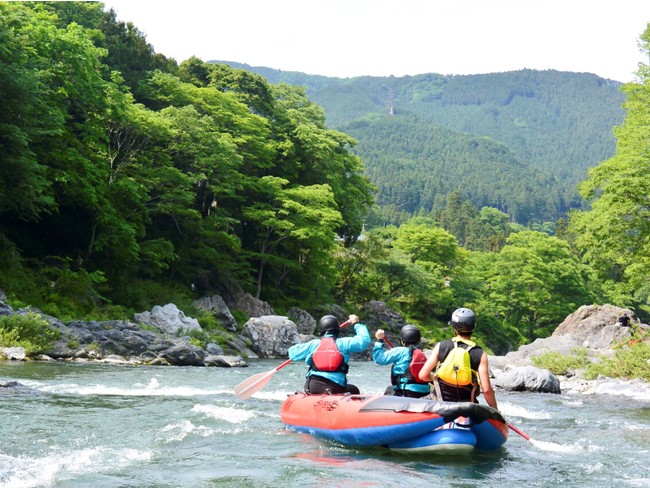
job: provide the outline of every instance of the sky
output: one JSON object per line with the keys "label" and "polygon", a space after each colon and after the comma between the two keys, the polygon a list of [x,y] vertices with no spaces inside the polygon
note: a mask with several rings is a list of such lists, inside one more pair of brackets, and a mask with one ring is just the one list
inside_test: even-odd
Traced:
{"label": "sky", "polygon": [[621,82],[633,81],[639,62],[650,62],[639,50],[639,38],[650,22],[650,0],[190,0],[110,0],[102,3],[116,11],[118,20],[132,23],[142,32],[155,51],[180,62],[194,55],[204,61],[218,60],[333,77],[374,76],[400,76],[433,73],[445,75],[479,74],[527,69],[587,72]]}

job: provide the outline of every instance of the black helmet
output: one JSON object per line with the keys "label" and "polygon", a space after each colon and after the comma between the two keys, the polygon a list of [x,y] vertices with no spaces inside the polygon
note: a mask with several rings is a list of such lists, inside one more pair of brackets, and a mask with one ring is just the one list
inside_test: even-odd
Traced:
{"label": "black helmet", "polygon": [[456,331],[461,332],[471,332],[474,330],[476,323],[476,317],[473,311],[467,308],[459,308],[453,312],[451,318],[450,325],[452,325]]}
{"label": "black helmet", "polygon": [[321,318],[319,322],[320,334],[322,336],[328,333],[338,336],[340,328],[338,321],[335,316],[331,315],[326,315]]}
{"label": "black helmet", "polygon": [[400,339],[406,344],[416,344],[420,342],[421,338],[421,333],[418,327],[414,325],[408,324],[401,328],[399,335]]}

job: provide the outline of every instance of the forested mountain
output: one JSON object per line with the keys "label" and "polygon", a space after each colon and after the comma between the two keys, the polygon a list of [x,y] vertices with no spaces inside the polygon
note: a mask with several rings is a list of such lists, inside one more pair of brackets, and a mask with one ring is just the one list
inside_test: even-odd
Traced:
{"label": "forested mountain", "polygon": [[[361,153],[372,182],[380,188],[379,202],[401,204],[382,191],[391,184],[383,170],[389,158],[404,159],[392,146],[387,154],[371,150],[368,145],[377,143],[380,136],[373,133],[375,125],[353,124],[359,120],[367,120],[368,115],[400,116],[410,119],[411,129],[423,125],[421,130],[428,131],[433,124],[456,132],[490,138],[504,146],[518,164],[529,165],[538,176],[527,182],[528,201],[520,202],[522,209],[499,207],[519,222],[554,220],[564,215],[568,207],[579,207],[581,203],[575,186],[586,178],[587,169],[614,155],[615,143],[612,128],[622,122],[624,97],[618,82],[603,79],[593,74],[526,70],[505,73],[459,76],[428,74],[400,77],[379,77],[331,78],[227,62],[231,66],[246,69],[262,75],[272,83],[285,83],[304,86],[309,97],[324,108],[328,124],[345,132],[349,130],[358,139]],[[464,191],[472,184],[457,177],[462,175],[467,160],[449,155],[445,165],[456,167],[455,181],[438,184],[450,191]],[[410,148],[411,158],[420,162],[426,159],[427,144]],[[484,187],[503,188],[503,180],[491,181],[492,173],[484,173]],[[468,193],[469,197],[476,206],[483,205],[486,198]],[[549,191],[559,198],[548,207]],[[469,140],[459,134],[446,133],[455,140]],[[429,177],[413,169],[415,180]],[[445,200],[444,194],[433,196],[437,203]],[[431,165],[415,164],[418,168],[425,169]],[[415,192],[419,188],[415,185],[406,191]],[[425,198],[422,203],[428,203],[433,199]],[[413,207],[402,209],[412,213]],[[497,174],[508,170],[503,167]]]}
{"label": "forested mountain", "polygon": [[[520,159],[506,145],[489,138],[470,135],[445,129],[410,116],[397,115],[392,117],[377,116],[343,126],[342,130],[356,138],[360,143],[354,148],[364,161],[371,161],[366,170],[368,176],[378,187],[377,204],[382,207],[395,208],[414,215],[421,209],[440,210],[444,208],[449,194],[459,191],[477,207],[490,206],[508,214],[513,221],[526,223],[535,219],[548,221],[568,210],[570,202],[565,201],[556,178]],[[388,223],[394,223],[387,214]]]}

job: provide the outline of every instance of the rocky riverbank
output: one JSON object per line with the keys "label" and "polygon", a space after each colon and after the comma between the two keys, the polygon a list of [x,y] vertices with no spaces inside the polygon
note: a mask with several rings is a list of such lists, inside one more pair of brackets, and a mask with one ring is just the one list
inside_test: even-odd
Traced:
{"label": "rocky riverbank", "polygon": [[[316,319],[306,311],[296,308],[290,310],[286,316],[275,315],[271,306],[246,294],[227,304],[219,295],[196,300],[195,307],[211,312],[227,333],[225,344],[210,343],[201,348],[191,337],[192,331],[203,331],[197,320],[187,316],[173,304],[155,307],[150,311],[134,314],[133,321],[73,321],[65,323],[54,317],[38,314],[60,332],[60,339],[40,355],[29,359],[21,348],[0,348],[0,359],[15,360],[73,361],[78,362],[90,361],[110,364],[192,366],[245,367],[249,358],[285,358],[290,345],[315,338]],[[505,390],[551,393],[596,393],[619,394],[650,399],[650,385],[642,381],[616,381],[606,378],[590,381],[582,379],[579,370],[568,376],[557,377],[547,370],[534,367],[532,358],[550,352],[569,354],[578,347],[586,352],[593,361],[613,355],[613,347],[631,337],[631,327],[623,327],[617,320],[624,313],[631,317],[633,325],[648,330],[648,325],[638,323],[630,310],[609,305],[599,306],[582,306],[564,320],[550,337],[537,340],[503,356],[490,356],[490,365],[495,387]],[[366,303],[359,312],[372,334],[379,328],[386,330],[388,338],[396,341],[400,329],[407,321],[380,300]],[[12,310],[0,292],[0,315],[39,313],[31,309]],[[231,306],[251,317],[240,329],[230,312]],[[335,314],[342,323],[349,315],[335,304],[318,312]],[[370,350],[353,356],[353,360],[370,360]]]}

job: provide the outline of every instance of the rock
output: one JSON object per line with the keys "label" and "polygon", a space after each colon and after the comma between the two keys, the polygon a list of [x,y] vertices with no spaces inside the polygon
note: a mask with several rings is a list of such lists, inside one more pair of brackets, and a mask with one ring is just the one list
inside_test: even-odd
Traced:
{"label": "rock", "polygon": [[204,361],[206,366],[227,367],[247,367],[248,365],[242,358],[237,356],[215,355],[208,355]]}
{"label": "rock", "polygon": [[198,309],[212,312],[219,323],[228,330],[234,332],[237,330],[237,323],[223,299],[218,295],[213,295],[215,296],[202,298],[193,302],[193,305]]}
{"label": "rock", "polygon": [[209,343],[206,347],[206,352],[210,355],[214,355],[219,356],[224,354],[224,351],[222,347],[217,344],[211,343]]}
{"label": "rock", "polygon": [[634,322],[633,314],[630,310],[610,305],[599,306],[595,305],[584,305],[570,315],[556,328],[551,337],[571,335],[581,342],[582,346],[592,349],[609,349],[614,344],[631,336],[631,328],[621,326],[618,322],[618,318],[625,313],[632,318],[632,322]]}
{"label": "rock", "polygon": [[393,344],[400,342],[395,340],[402,328],[407,322],[401,314],[393,310],[385,303],[381,301],[369,301],[363,305],[362,310],[364,318],[363,322],[368,326],[372,336],[377,329],[381,328],[386,331],[386,335]]}
{"label": "rock", "polygon": [[245,323],[243,330],[242,335],[251,339],[253,351],[261,357],[265,358],[286,357],[289,347],[294,344],[299,342],[299,337],[296,324],[284,316],[271,315],[252,318]]}
{"label": "rock", "polygon": [[163,351],[158,356],[166,361],[171,365],[178,366],[205,366],[204,360],[207,354],[203,350],[190,344],[179,344]]}
{"label": "rock", "polygon": [[7,348],[0,348],[0,359],[12,360],[25,361],[26,359],[26,352],[24,348],[20,347],[9,347]]}
{"label": "rock", "polygon": [[6,296],[3,290],[0,289],[0,316],[6,315],[10,315],[14,313],[13,309],[10,305],[6,303]]}
{"label": "rock", "polygon": [[500,374],[496,374],[493,382],[495,387],[499,387],[508,391],[527,391],[543,393],[561,393],[559,379],[549,371],[545,369],[536,368],[531,366],[525,366],[521,367],[512,367]]}
{"label": "rock", "polygon": [[274,315],[274,310],[269,304],[254,297],[250,293],[246,293],[238,299],[234,308],[244,313],[249,317],[259,317],[269,315]]}
{"label": "rock", "polygon": [[252,350],[244,339],[245,339],[250,343],[250,339],[241,336],[232,338],[226,340],[226,344],[236,351],[237,351],[245,357],[250,358],[258,358],[258,355]]}
{"label": "rock", "polygon": [[203,330],[197,320],[193,318],[186,317],[184,313],[173,304],[168,304],[162,307],[160,306],[154,306],[151,312],[134,313],[134,320],[138,323],[155,327],[165,334],[176,335],[181,330],[187,331],[194,330]]}
{"label": "rock", "polygon": [[317,322],[315,318],[305,310],[296,307],[292,307],[287,313],[288,318],[296,324],[299,334],[310,335],[314,335],[316,332]]}

